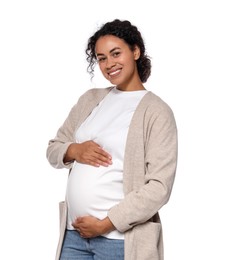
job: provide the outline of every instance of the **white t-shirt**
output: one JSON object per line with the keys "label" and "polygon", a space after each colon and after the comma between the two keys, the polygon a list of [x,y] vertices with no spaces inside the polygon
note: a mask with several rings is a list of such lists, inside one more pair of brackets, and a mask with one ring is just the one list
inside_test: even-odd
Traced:
{"label": "white t-shirt", "polygon": [[[91,215],[100,219],[105,218],[109,209],[122,200],[124,196],[123,191],[123,165],[126,140],[130,123],[136,108],[142,98],[147,92],[146,90],[134,91],[123,91],[113,88],[92,112],[79,128],[74,136],[77,143],[81,143],[90,140],[92,140],[97,143],[112,156],[112,160],[113,164],[107,167],[95,167],[88,165],[75,162],[68,179],[67,191],[66,195],[68,204],[68,218],[67,229],[73,229],[72,224],[78,216],[82,216]],[[124,235],[116,230],[104,235],[105,237],[115,239],[123,239]]]}

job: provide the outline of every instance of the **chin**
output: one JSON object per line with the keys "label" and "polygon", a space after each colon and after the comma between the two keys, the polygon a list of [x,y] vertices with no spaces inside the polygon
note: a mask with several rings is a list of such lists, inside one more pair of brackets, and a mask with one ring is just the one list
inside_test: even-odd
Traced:
{"label": "chin", "polygon": [[122,85],[122,83],[119,79],[115,78],[111,79],[109,79],[110,83],[114,85]]}

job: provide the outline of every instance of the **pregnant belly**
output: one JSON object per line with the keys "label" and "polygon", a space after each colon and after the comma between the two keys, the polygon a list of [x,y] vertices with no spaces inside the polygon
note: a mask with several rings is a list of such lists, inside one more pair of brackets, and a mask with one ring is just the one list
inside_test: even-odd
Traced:
{"label": "pregnant belly", "polygon": [[109,209],[123,199],[122,171],[114,171],[111,166],[107,168],[103,167],[98,168],[86,165],[77,164],[72,170],[68,180],[67,191],[68,213],[68,217],[69,221],[73,221],[80,216],[91,215],[98,218],[102,219],[107,216],[107,213]]}

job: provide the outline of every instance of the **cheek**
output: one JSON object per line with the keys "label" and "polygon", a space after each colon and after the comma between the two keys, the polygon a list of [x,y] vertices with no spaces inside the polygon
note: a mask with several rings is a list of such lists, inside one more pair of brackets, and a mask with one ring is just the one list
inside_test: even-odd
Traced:
{"label": "cheek", "polygon": [[135,69],[136,63],[137,62],[133,59],[131,58],[127,60],[126,60],[125,64],[127,64],[127,67],[126,67],[129,72],[131,72]]}
{"label": "cheek", "polygon": [[135,60],[133,54],[129,54],[131,55],[128,55],[124,57],[122,57],[119,61],[119,63],[126,65],[131,67],[132,66],[134,65],[136,61]]}
{"label": "cheek", "polygon": [[99,68],[101,71],[102,73],[104,71],[105,67],[106,66],[102,63],[99,63]]}

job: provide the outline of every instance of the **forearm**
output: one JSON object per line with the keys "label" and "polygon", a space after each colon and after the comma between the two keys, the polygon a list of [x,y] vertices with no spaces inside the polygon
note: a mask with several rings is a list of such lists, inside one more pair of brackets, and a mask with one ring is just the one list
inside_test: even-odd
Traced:
{"label": "forearm", "polygon": [[74,161],[75,160],[76,160],[75,156],[77,149],[78,144],[77,143],[73,143],[71,144],[70,144],[67,150],[63,159],[64,164],[70,163]]}
{"label": "forearm", "polygon": [[115,227],[109,218],[110,217],[106,217],[106,218],[102,220],[99,223],[101,235],[102,234],[108,233],[116,229]]}
{"label": "forearm", "polygon": [[66,142],[64,143],[57,141],[54,139],[52,140],[51,140],[47,149],[46,155],[49,162],[54,168],[59,168],[57,169],[64,168],[70,168],[70,163],[66,164],[63,162],[64,158],[69,146],[70,146],[72,142]]}

